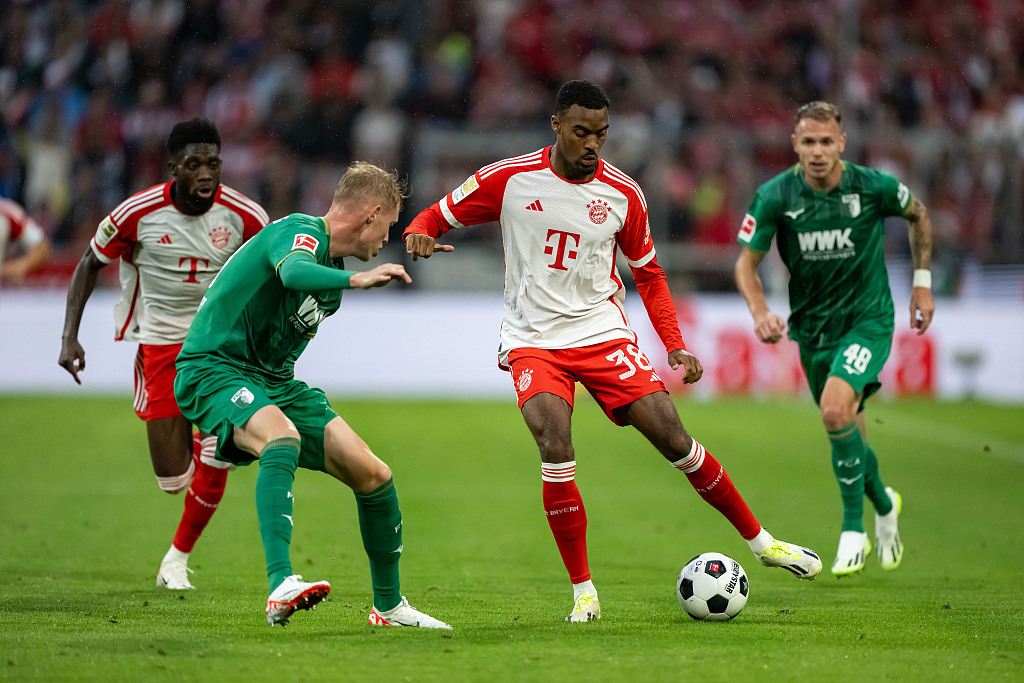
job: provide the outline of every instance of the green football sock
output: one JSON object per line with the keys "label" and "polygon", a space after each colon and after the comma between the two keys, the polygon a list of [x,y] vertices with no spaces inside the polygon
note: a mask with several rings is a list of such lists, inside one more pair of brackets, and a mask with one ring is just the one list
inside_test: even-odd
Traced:
{"label": "green football sock", "polygon": [[402,538],[402,520],[393,479],[368,493],[355,493],[361,537],[369,560],[375,607],[380,611],[386,611],[395,607],[401,602],[401,596],[398,565],[403,547]]}
{"label": "green football sock", "polygon": [[863,531],[863,500],[865,493],[865,470],[866,450],[859,428],[854,421],[837,430],[827,430],[832,447],[832,460],[834,472],[839,486],[844,508],[842,531]]}
{"label": "green football sock", "polygon": [[256,504],[261,536],[264,548],[270,593],[292,573],[289,551],[292,529],[293,502],[292,489],[300,451],[300,440],[292,438],[283,438],[270,441],[260,454],[258,475],[255,488]]}
{"label": "green football sock", "polygon": [[865,466],[865,492],[878,514],[883,515],[888,514],[892,509],[892,502],[885,490],[885,486],[880,477],[878,470],[878,463],[876,455],[870,445],[865,444],[866,461]]}

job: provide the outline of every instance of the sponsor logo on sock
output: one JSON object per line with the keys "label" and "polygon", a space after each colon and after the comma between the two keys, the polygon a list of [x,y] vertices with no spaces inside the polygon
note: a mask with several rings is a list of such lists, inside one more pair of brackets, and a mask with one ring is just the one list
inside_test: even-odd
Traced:
{"label": "sponsor logo on sock", "polygon": [[838,479],[840,483],[848,485],[852,484],[862,477],[864,475],[858,475],[851,478],[847,478],[839,477]]}
{"label": "sponsor logo on sock", "polygon": [[568,513],[580,510],[579,506],[570,506],[556,510],[546,511],[546,516],[554,516],[560,514]]}
{"label": "sponsor logo on sock", "polygon": [[291,515],[282,514],[281,516],[286,518],[290,522],[293,527],[294,525],[293,519]]}

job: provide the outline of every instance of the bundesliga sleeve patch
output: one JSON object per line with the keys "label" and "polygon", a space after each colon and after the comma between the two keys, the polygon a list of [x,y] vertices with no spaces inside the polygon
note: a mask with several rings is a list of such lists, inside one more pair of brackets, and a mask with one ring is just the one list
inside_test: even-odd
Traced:
{"label": "bundesliga sleeve patch", "polygon": [[745,242],[749,242],[752,238],[756,230],[756,219],[748,213],[744,217],[738,235],[739,239]]}
{"label": "bundesliga sleeve patch", "polygon": [[293,241],[292,250],[300,249],[308,251],[315,256],[316,250],[319,244],[318,240],[313,236],[306,234],[296,234]]}
{"label": "bundesliga sleeve patch", "polygon": [[461,186],[451,193],[452,200],[453,204],[457,204],[466,197],[478,188],[479,184],[474,175],[469,177]]}
{"label": "bundesliga sleeve patch", "polygon": [[96,244],[100,247],[106,247],[116,234],[117,233],[117,229],[108,216],[100,223],[95,236]]}

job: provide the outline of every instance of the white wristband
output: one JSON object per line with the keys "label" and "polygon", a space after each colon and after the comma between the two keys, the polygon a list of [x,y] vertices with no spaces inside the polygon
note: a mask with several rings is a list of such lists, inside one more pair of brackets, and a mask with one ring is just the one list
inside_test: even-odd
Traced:
{"label": "white wristband", "polygon": [[931,289],[931,274],[930,270],[924,269],[915,269],[913,273],[913,287],[921,287]]}

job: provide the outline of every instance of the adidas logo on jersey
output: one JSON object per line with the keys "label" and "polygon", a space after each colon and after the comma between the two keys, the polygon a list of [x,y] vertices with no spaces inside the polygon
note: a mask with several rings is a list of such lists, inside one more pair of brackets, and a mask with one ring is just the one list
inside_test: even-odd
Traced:
{"label": "adidas logo on jersey", "polygon": [[165,234],[163,237],[158,240],[159,245],[160,244],[165,244],[167,245],[172,244],[172,240],[168,234]]}
{"label": "adidas logo on jersey", "polygon": [[535,201],[526,207],[527,210],[544,211],[539,200],[535,200]]}

